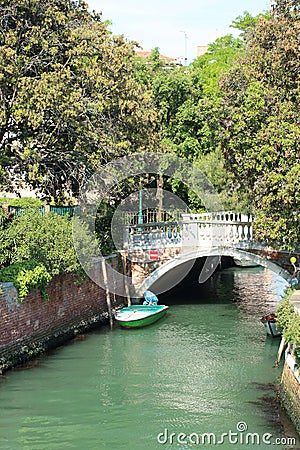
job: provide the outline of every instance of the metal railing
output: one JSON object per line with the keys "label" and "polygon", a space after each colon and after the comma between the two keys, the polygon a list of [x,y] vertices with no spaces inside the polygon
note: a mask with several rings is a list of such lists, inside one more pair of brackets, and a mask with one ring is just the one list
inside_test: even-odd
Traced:
{"label": "metal railing", "polygon": [[14,216],[21,216],[25,214],[26,212],[26,210],[36,210],[40,212],[44,217],[45,213],[45,208],[44,206],[38,207],[30,207],[26,208],[18,206],[11,206],[11,204],[8,208],[8,212],[11,213],[13,213]]}
{"label": "metal railing", "polygon": [[[178,221],[182,221],[182,211],[172,210],[172,212],[162,211],[156,208],[147,208],[142,211],[143,217],[143,224],[148,224],[168,222]],[[136,225],[139,224],[139,213],[135,212],[127,211],[123,213],[122,221],[124,224]]]}
{"label": "metal railing", "polygon": [[37,211],[44,216],[46,214],[49,212],[52,212],[59,215],[73,217],[75,207],[73,206],[53,206],[49,205],[37,207],[33,206],[25,207],[15,206],[9,205],[7,209],[8,213],[9,213],[14,216],[20,216],[24,215],[27,211],[33,211],[31,210]]}
{"label": "metal railing", "polygon": [[51,206],[50,204],[50,212],[53,212],[59,215],[73,217],[75,207],[73,206]]}

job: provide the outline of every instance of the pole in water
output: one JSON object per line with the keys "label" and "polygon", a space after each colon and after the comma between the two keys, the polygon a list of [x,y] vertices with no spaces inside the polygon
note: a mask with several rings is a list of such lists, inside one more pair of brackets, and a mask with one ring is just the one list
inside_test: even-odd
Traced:
{"label": "pole in water", "polygon": [[128,306],[131,306],[131,300],[128,286],[126,268],[126,254],[124,251],[120,251],[122,261],[124,278],[124,284],[127,301]]}
{"label": "pole in water", "polygon": [[282,355],[286,344],[285,339],[286,338],[282,337],[278,352],[277,358],[275,366],[276,367],[278,366],[281,360]]}
{"label": "pole in water", "polygon": [[106,301],[108,310],[110,327],[112,330],[113,326],[113,320],[111,304],[110,295],[108,288],[107,272],[106,265],[104,257],[101,262],[102,269],[103,275],[103,279],[105,287],[106,293]]}

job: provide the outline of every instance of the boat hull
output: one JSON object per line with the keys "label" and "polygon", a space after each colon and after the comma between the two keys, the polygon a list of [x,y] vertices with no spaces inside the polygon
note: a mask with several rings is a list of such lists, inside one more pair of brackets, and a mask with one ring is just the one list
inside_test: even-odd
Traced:
{"label": "boat hull", "polygon": [[282,331],[281,329],[277,327],[275,314],[270,314],[266,316],[264,316],[261,320],[261,321],[264,325],[266,331],[269,336],[275,337],[279,337],[282,335]]}
{"label": "boat hull", "polygon": [[280,337],[282,334],[281,330],[277,328],[276,323],[269,321],[264,323],[265,328],[268,335],[274,337]]}
{"label": "boat hull", "polygon": [[122,309],[114,316],[119,325],[124,328],[137,328],[144,327],[156,322],[164,316],[167,312],[168,306],[162,305],[157,306],[139,305],[134,305]]}

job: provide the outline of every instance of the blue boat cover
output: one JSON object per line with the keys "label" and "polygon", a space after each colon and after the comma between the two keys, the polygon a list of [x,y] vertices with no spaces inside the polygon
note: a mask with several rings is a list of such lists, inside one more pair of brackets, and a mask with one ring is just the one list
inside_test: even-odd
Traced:
{"label": "blue boat cover", "polygon": [[158,299],[156,295],[152,292],[149,290],[148,290],[144,292],[144,296],[145,300],[143,303],[145,305],[157,305],[158,303]]}

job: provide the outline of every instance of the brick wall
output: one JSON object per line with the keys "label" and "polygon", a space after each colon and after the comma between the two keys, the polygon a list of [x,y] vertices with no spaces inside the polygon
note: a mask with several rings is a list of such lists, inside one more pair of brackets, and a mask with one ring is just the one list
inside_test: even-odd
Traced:
{"label": "brick wall", "polygon": [[297,429],[300,434],[300,385],[293,372],[289,366],[285,361],[281,382],[281,397],[283,401],[284,405]]}
{"label": "brick wall", "polygon": [[[55,277],[50,281],[48,288],[49,300],[45,301],[41,298],[41,293],[37,290],[33,291],[26,297],[22,303],[10,296],[0,294],[0,372],[33,358],[38,354],[60,344],[73,337],[78,333],[86,331],[107,321],[108,315],[105,291],[89,279],[84,280],[81,284],[76,283],[76,279],[70,274]],[[113,308],[124,303],[124,299],[111,295],[111,302]]]}
{"label": "brick wall", "polygon": [[258,255],[278,265],[293,275],[294,269],[290,262],[290,256],[294,256],[299,260],[300,256],[300,252],[292,252],[282,251],[270,250],[262,248],[260,249],[249,249],[248,251],[253,254]]}
{"label": "brick wall", "polygon": [[128,258],[130,262],[128,272],[132,275],[133,285],[138,285],[142,283],[149,275],[161,265],[168,261],[169,259],[174,258],[180,253],[180,248],[177,247],[171,248],[158,249],[158,260],[150,260],[150,250],[142,250],[131,252]]}

